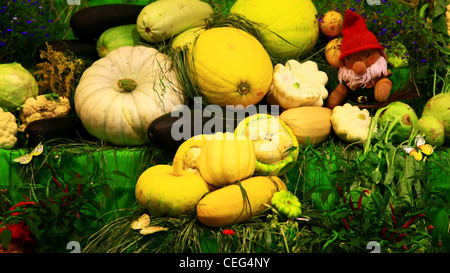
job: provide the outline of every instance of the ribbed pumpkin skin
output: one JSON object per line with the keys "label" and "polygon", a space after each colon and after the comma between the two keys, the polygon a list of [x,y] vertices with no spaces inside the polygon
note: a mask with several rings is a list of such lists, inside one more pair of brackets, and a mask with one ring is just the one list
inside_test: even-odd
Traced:
{"label": "ribbed pumpkin skin", "polygon": [[264,46],[271,56],[280,59],[286,60],[292,58],[294,59],[310,50],[316,45],[319,35],[319,25],[316,17],[317,11],[312,1],[308,0],[237,0],[229,12],[242,14],[248,19],[262,25],[259,29],[263,37],[262,42]]}
{"label": "ribbed pumpkin skin", "polygon": [[158,216],[164,215],[174,217],[187,214],[194,210],[198,202],[209,190],[208,186],[201,176],[185,171],[181,171],[181,175],[177,176],[173,174],[173,167],[169,165],[155,165],[143,172],[138,179],[135,189],[135,195],[138,203],[148,210],[151,215]]}
{"label": "ribbed pumpkin skin", "polygon": [[255,172],[255,157],[253,144],[250,140],[244,139],[238,139],[231,133],[226,133],[216,133],[214,139],[203,141],[201,152],[197,160],[198,168],[202,177],[210,184],[215,187],[220,187],[228,185],[249,177]]}
{"label": "ribbed pumpkin skin", "polygon": [[[199,221],[206,226],[215,227],[222,227],[247,221],[252,217],[257,215],[267,208],[265,204],[269,205],[273,194],[278,191],[286,190],[286,186],[282,180],[275,176],[256,176],[247,179],[237,184],[227,186],[209,193],[199,201],[196,208]],[[243,190],[247,197],[245,200]]]}
{"label": "ribbed pumpkin skin", "polygon": [[327,139],[330,134],[332,129],[331,120],[332,110],[326,107],[312,106],[304,106],[302,107],[292,108],[282,112],[279,118],[287,124],[291,128],[299,143],[299,144],[306,145],[308,136],[310,144],[318,144]]}
{"label": "ribbed pumpkin skin", "polygon": [[189,53],[189,69],[192,79],[198,86],[203,95],[209,103],[216,104],[223,107],[227,105],[241,105],[245,106],[257,104],[265,96],[269,89],[272,81],[273,68],[272,63],[268,54],[258,40],[249,34],[241,30],[230,27],[219,27],[206,30],[200,34],[194,44]]}
{"label": "ribbed pumpkin skin", "polygon": [[[175,73],[171,68],[171,61],[167,55],[160,53],[156,49],[144,46],[124,46],[112,51],[104,57],[95,62],[84,72],[76,89],[74,98],[77,115],[88,132],[99,139],[118,145],[141,145],[148,142],[147,130],[151,122],[156,118],[170,111],[177,105],[184,103],[184,97],[180,91]],[[117,86],[119,81],[128,78],[135,80],[137,87],[133,90],[127,92]]]}

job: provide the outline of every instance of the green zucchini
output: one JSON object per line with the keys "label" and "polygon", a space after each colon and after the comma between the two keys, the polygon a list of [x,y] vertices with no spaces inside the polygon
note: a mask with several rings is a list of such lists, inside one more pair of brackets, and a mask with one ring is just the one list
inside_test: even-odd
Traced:
{"label": "green zucchini", "polygon": [[122,25],[136,24],[137,18],[145,5],[115,4],[104,4],[106,5],[91,6],[78,10],[71,18],[69,23],[74,34],[78,39],[88,41],[94,41],[98,39],[103,32],[110,28]]}

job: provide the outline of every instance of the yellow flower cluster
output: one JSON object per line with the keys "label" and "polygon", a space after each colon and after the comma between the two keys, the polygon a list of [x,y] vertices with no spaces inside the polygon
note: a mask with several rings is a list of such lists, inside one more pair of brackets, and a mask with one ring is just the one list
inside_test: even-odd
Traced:
{"label": "yellow flower cluster", "polygon": [[50,93],[52,92],[64,97],[69,97],[74,91],[78,80],[83,72],[88,66],[87,62],[77,57],[70,53],[53,50],[52,47],[47,44],[47,51],[41,51],[40,57],[45,61],[36,65],[37,70],[33,73],[37,78],[39,86],[39,94]]}

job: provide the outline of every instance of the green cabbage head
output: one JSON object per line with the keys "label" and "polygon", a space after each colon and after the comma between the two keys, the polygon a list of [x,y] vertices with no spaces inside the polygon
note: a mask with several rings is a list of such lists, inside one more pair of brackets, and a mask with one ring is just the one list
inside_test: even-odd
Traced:
{"label": "green cabbage head", "polygon": [[4,64],[0,64],[0,107],[5,108],[12,113],[17,112],[18,107],[22,106],[26,99],[30,97],[34,97],[38,95],[38,83],[30,72],[24,68],[18,63],[6,63]]}

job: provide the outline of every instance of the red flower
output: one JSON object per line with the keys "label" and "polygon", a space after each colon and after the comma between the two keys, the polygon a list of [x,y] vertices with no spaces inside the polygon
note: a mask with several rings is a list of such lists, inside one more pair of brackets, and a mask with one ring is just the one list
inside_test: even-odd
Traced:
{"label": "red flower", "polygon": [[224,229],[222,233],[226,235],[234,235],[235,233],[236,232],[230,229]]}

